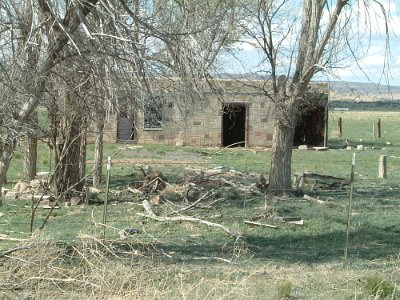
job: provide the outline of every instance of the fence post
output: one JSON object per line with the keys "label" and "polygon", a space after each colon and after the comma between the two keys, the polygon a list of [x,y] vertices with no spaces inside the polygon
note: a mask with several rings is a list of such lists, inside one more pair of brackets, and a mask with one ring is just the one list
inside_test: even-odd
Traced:
{"label": "fence post", "polygon": [[111,164],[111,156],[108,156],[107,163],[106,185],[106,192],[104,202],[103,221],[103,239],[105,239],[106,228],[107,216],[107,207],[108,203],[109,185],[110,178]]}
{"label": "fence post", "polygon": [[356,153],[353,153],[352,160],[351,174],[350,185],[350,193],[348,205],[347,223],[346,232],[346,238],[344,252],[344,259],[345,263],[347,262],[348,252],[349,233],[350,229],[352,202],[353,195],[354,175],[355,163]]}
{"label": "fence post", "polygon": [[376,128],[376,124],[377,123],[373,122],[372,130],[373,140],[375,141],[377,139],[376,134],[377,136]]}
{"label": "fence post", "polygon": [[381,136],[381,120],[379,117],[377,124],[378,137],[380,140]]}
{"label": "fence post", "polygon": [[387,178],[387,162],[386,155],[380,155],[379,160],[379,178]]}
{"label": "fence post", "polygon": [[339,137],[342,137],[343,132],[342,131],[342,117],[339,117],[338,121],[339,133]]}
{"label": "fence post", "polygon": [[373,139],[376,140],[381,138],[381,121],[379,118],[378,121],[373,123]]}

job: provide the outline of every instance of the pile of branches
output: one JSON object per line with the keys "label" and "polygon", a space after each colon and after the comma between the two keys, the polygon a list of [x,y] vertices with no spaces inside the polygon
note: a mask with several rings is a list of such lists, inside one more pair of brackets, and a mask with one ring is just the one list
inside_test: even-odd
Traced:
{"label": "pile of branches", "polygon": [[[205,224],[220,229],[230,236],[240,238],[241,234],[232,229],[217,223],[207,221],[196,217],[183,214],[194,208],[198,208],[207,209],[212,208],[215,204],[226,200],[220,190],[227,186],[238,192],[243,192],[253,194],[262,197],[265,195],[266,184],[263,176],[258,176],[250,175],[230,169],[216,168],[208,170],[188,169],[190,174],[185,180],[180,183],[171,184],[159,170],[154,170],[147,166],[144,167],[136,166],[142,172],[144,179],[133,183],[127,187],[129,191],[139,196],[144,208],[145,213],[137,213],[141,216],[164,222],[179,221],[184,221]],[[168,206],[168,211],[161,216],[154,211],[154,206],[164,205]],[[232,180],[235,177],[246,178],[252,183],[248,185]]]}

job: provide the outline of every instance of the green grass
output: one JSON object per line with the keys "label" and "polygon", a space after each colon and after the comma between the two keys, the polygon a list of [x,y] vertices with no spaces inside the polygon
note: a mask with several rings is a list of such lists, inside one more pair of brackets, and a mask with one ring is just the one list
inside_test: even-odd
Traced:
{"label": "green grass", "polygon": [[[133,268],[145,285],[132,287],[132,291],[143,293],[143,298],[154,298],[158,290],[158,298],[172,299],[188,297],[195,299],[215,298],[236,299],[313,299],[364,299],[368,277],[383,273],[386,281],[397,287],[400,283],[398,272],[400,261],[400,226],[398,220],[400,189],[400,136],[398,132],[397,117],[376,113],[344,115],[344,137],[331,139],[332,150],[322,152],[294,150],[292,172],[308,171],[346,178],[350,177],[352,152],[357,152],[355,180],[351,221],[348,264],[344,265],[343,257],[349,187],[333,189],[320,187],[314,192],[305,186],[304,192],[330,201],[332,205],[319,205],[303,201],[299,198],[283,201],[268,200],[268,207],[278,216],[299,216],[305,221],[303,226],[268,220],[263,222],[278,226],[277,230],[246,225],[244,221],[263,213],[264,201],[262,197],[235,191],[226,186],[218,187],[210,185],[204,188],[220,190],[219,196],[226,198],[209,209],[193,209],[184,213],[233,228],[244,236],[242,240],[235,240],[215,228],[204,225],[182,222],[159,222],[136,215],[144,210],[134,194],[124,192],[125,185],[142,178],[140,171],[136,170],[133,163],[112,164],[110,203],[108,209],[106,238],[120,251],[133,248],[140,250],[142,256],[127,260],[108,258],[128,277]],[[152,167],[161,170],[171,184],[189,176],[184,165],[175,164],[175,157],[202,163],[191,166],[204,169],[221,166],[253,174],[268,174],[271,151],[240,149],[207,149],[145,145],[132,149],[119,144],[105,145],[104,156],[113,155],[114,160],[140,158],[153,159],[168,158],[169,163]],[[92,205],[84,208],[76,206],[54,210],[43,233],[44,237],[75,247],[81,244],[82,233],[101,238],[103,207]],[[32,203],[28,200],[5,200],[1,212],[5,214],[0,219],[0,232],[15,238],[28,238]],[[141,233],[130,237],[123,244],[113,243],[118,237],[118,231],[125,227],[141,228]],[[8,177],[11,182],[17,180],[22,168],[22,155],[16,153]],[[377,179],[379,155],[388,155],[388,179]],[[372,122],[381,116],[384,133],[382,140],[374,141],[371,134]],[[49,151],[41,144],[39,152],[39,170],[49,170]],[[349,151],[343,149],[344,138],[366,145],[370,149]],[[49,210],[39,209],[34,220],[34,228],[39,228]],[[171,210],[167,205],[155,207],[156,214],[163,215]],[[249,185],[253,177],[236,177],[229,179]],[[13,241],[0,243],[0,252],[15,246]],[[335,114],[330,123],[331,131],[335,130]],[[89,146],[88,159],[92,159],[93,146]],[[85,262],[77,260],[84,265],[92,263],[98,264],[94,261]],[[104,186],[100,198],[104,200]],[[121,272],[111,268],[108,272]],[[399,291],[395,287],[394,296]]]}

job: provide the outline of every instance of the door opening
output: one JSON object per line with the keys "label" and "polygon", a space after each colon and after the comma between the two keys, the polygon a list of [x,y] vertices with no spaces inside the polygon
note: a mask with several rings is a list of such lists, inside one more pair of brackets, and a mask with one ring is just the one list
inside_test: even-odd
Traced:
{"label": "door opening", "polygon": [[231,103],[223,105],[222,128],[222,146],[225,147],[229,146],[233,147],[244,146],[246,145],[246,104]]}
{"label": "door opening", "polygon": [[132,141],[135,140],[135,131],[134,120],[131,118],[124,118],[120,117],[118,119],[117,136],[117,140],[127,141],[130,140]]}
{"label": "door opening", "polygon": [[293,146],[305,145],[312,146],[323,146],[324,142],[325,134],[325,125],[326,111],[324,107],[317,107],[303,116],[301,120],[297,126],[296,126],[294,139],[293,142]]}

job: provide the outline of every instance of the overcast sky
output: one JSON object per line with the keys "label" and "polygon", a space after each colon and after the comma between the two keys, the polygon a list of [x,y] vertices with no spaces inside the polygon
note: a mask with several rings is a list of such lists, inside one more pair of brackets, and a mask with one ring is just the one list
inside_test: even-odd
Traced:
{"label": "overcast sky", "polygon": [[[380,2],[384,5],[385,9],[390,15],[388,20],[389,24],[389,39],[390,52],[386,52],[386,31],[384,19],[379,16],[372,18],[370,26],[372,30],[370,35],[368,30],[365,29],[365,35],[359,41],[361,46],[359,51],[365,53],[358,61],[358,67],[356,62],[350,61],[343,63],[343,67],[332,71],[336,76],[330,76],[329,80],[339,80],[349,82],[371,82],[386,85],[400,86],[400,0],[381,0]],[[258,71],[262,70],[259,64],[263,57],[256,49],[246,43],[238,47],[242,50],[236,52],[236,56],[242,62],[233,64],[231,58],[226,60],[223,65],[226,72],[239,73]],[[363,24],[365,20],[354,20],[359,26]],[[327,80],[327,76],[323,77],[319,76],[314,80]],[[371,43],[367,42],[371,37]],[[374,9],[380,10],[378,6]],[[365,74],[360,69],[361,67]]]}

